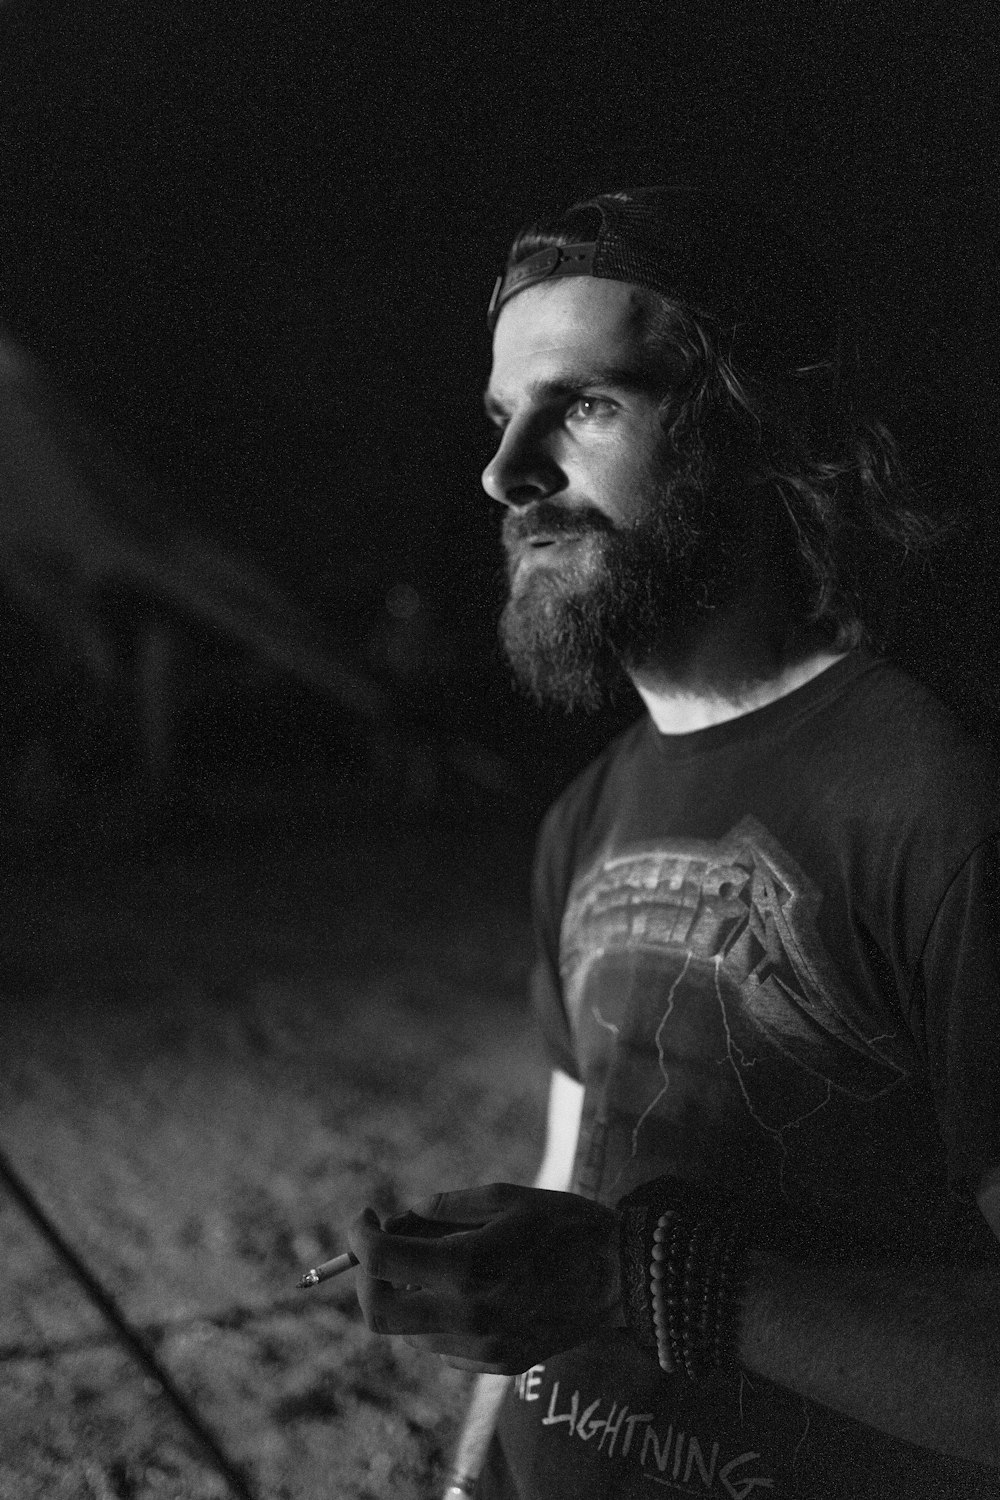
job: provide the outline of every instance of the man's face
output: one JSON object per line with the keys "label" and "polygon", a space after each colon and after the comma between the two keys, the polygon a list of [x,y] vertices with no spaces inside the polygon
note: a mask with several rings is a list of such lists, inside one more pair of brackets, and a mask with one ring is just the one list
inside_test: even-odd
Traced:
{"label": "man's face", "polygon": [[706,522],[704,498],[685,476],[665,440],[659,406],[670,385],[670,370],[650,369],[641,336],[645,325],[643,292],[618,282],[576,277],[522,291],[504,307],[497,322],[486,407],[501,433],[498,449],[482,476],[487,493],[507,507],[502,534],[508,563],[509,596],[501,621],[501,636],[516,674],[537,698],[567,707],[599,707],[620,682],[622,673],[681,650],[705,612],[718,606],[722,589],[718,527]]}

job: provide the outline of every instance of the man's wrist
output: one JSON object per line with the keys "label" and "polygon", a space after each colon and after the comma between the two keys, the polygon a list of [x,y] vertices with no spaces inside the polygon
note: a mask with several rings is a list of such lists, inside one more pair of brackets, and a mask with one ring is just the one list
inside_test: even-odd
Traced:
{"label": "man's wrist", "polygon": [[655,1352],[663,1372],[697,1381],[738,1366],[741,1352],[743,1311],[747,1276],[747,1248],[739,1225],[730,1221],[724,1227],[698,1189],[663,1176],[641,1185],[617,1204],[620,1274],[626,1323],[640,1345]]}

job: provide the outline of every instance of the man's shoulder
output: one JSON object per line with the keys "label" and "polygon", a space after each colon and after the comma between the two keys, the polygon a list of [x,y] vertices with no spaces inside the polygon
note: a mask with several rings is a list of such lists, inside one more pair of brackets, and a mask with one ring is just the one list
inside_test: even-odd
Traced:
{"label": "man's shoulder", "polygon": [[[991,807],[1000,811],[1000,758],[994,745],[980,732],[979,727],[946,702],[924,679],[884,658],[872,658],[869,671],[860,675],[853,685],[851,710],[843,721],[853,740],[860,768],[873,785],[880,779],[894,788],[900,800],[912,799],[915,806],[925,807],[945,803],[988,811]],[[848,759],[852,753],[844,746],[839,751]]]}
{"label": "man's shoulder", "polygon": [[636,757],[641,755],[649,734],[650,724],[647,714],[643,713],[613,737],[605,747],[575,776],[550,805],[541,826],[541,837],[543,841],[587,818],[590,812],[598,802],[610,779],[634,763]]}

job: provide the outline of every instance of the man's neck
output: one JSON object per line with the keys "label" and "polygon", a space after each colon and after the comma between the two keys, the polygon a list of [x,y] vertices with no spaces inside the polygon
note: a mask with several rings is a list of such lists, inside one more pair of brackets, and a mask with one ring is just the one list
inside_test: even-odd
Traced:
{"label": "man's neck", "polygon": [[658,730],[664,734],[685,734],[746,715],[789,694],[829,668],[846,653],[835,651],[826,645],[808,641],[773,656],[767,654],[736,669],[730,662],[725,670],[707,660],[692,660],[683,674],[642,670],[632,674],[633,682]]}

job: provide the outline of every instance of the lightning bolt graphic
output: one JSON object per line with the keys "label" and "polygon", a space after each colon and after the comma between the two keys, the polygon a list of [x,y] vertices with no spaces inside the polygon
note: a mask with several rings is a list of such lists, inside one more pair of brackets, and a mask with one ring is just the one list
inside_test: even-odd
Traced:
{"label": "lightning bolt graphic", "polygon": [[802,1397],[802,1411],[804,1419],[804,1425],[803,1430],[796,1444],[792,1457],[792,1476],[796,1492],[799,1493],[799,1480],[797,1470],[800,1452],[810,1431],[811,1419],[807,1401]]}
{"label": "lightning bolt graphic", "polygon": [[664,1082],[637,1120],[632,1132],[632,1151],[628,1162],[622,1164],[611,1186],[611,1192],[616,1188],[628,1164],[636,1160],[638,1153],[639,1133],[644,1122],[664,1096],[669,1086],[669,1074],[666,1066],[663,1042],[663,1032],[673,1010],[676,991],[683,980],[693,957],[692,952],[688,949],[684,965],[672,984],[668,993],[663,1013],[657,1026],[655,1034],[659,1070]]}
{"label": "lightning bolt graphic", "polygon": [[620,1029],[616,1024],[609,1021],[601,1015],[599,1008],[595,1005],[591,1005],[591,1012],[595,1020],[603,1027],[609,1031],[617,1038],[619,1037]]}
{"label": "lightning bolt graphic", "polygon": [[787,1197],[785,1192],[784,1173],[789,1154],[788,1146],[784,1138],[787,1131],[797,1127],[829,1105],[832,1095],[832,1082],[826,1078],[826,1096],[820,1103],[778,1128],[768,1125],[755,1111],[744,1081],[743,1072],[755,1065],[755,1059],[747,1059],[732,1036],[720,987],[720,968],[725,959],[717,955],[714,960],[715,989],[726,1038],[726,1055],[737,1081],[749,1114],[762,1133],[774,1140],[781,1154],[781,1163],[779,1175],[779,1187],[782,1195]]}
{"label": "lightning bolt graphic", "polygon": [[739,1389],[739,1401],[740,1423],[741,1427],[745,1427],[744,1400],[745,1387],[752,1385],[744,1371],[740,1369]]}
{"label": "lightning bolt graphic", "polygon": [[868,1047],[873,1047],[877,1044],[888,1041],[895,1040],[898,1032],[894,1032],[890,1033],[883,1033],[869,1038],[865,1038],[865,1042]]}

